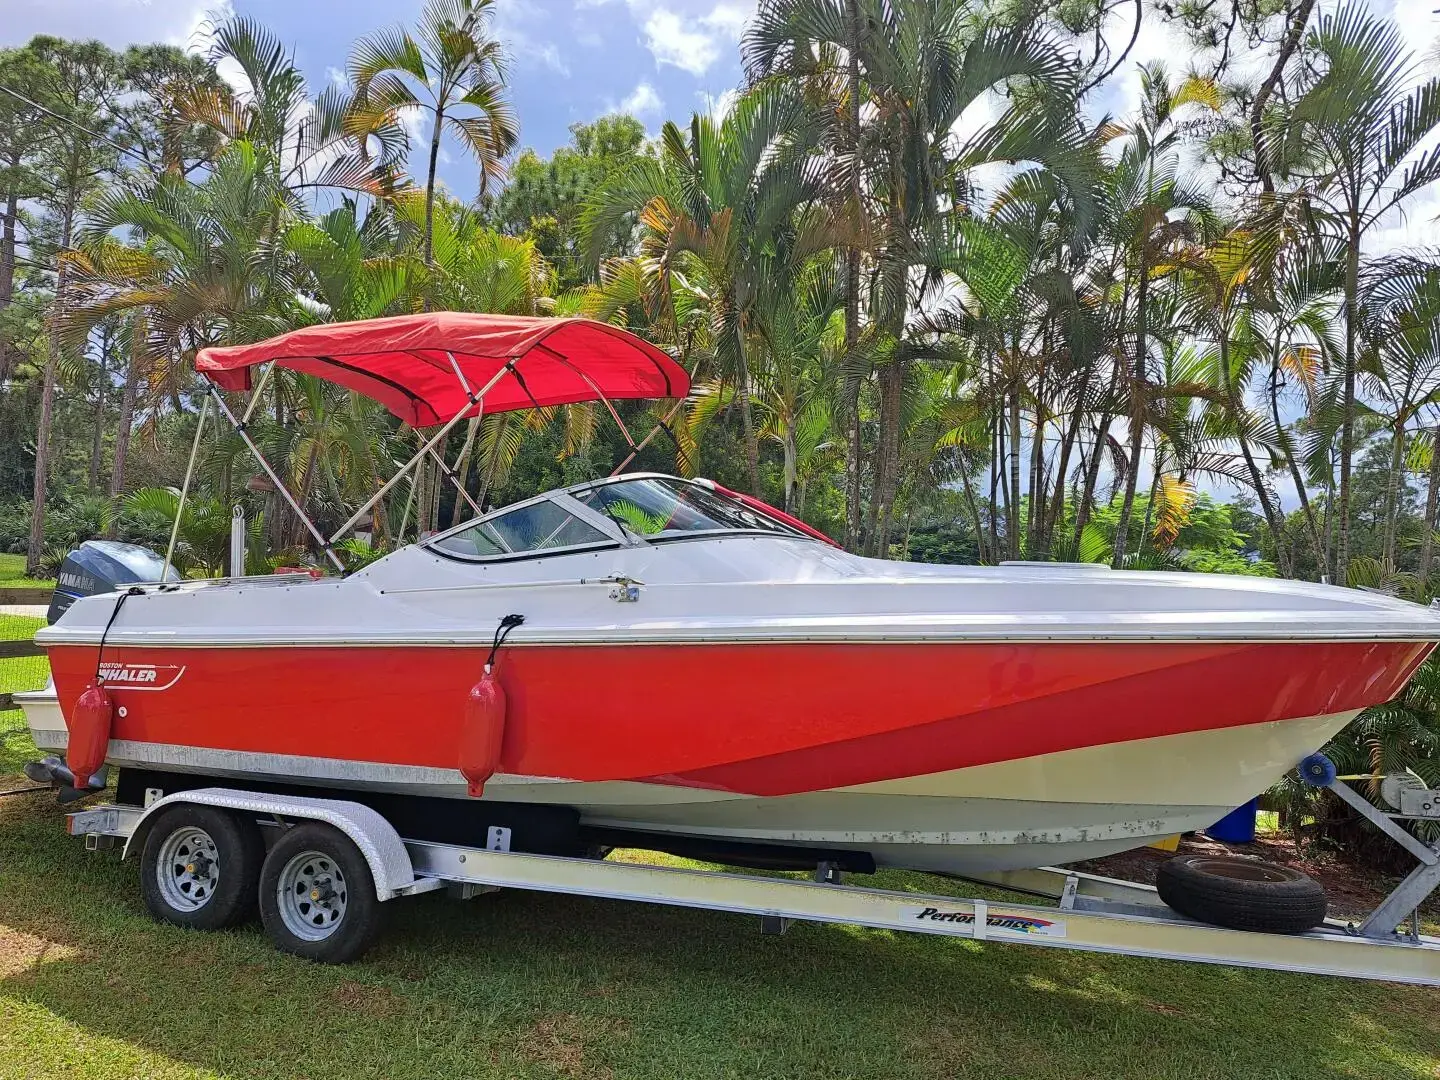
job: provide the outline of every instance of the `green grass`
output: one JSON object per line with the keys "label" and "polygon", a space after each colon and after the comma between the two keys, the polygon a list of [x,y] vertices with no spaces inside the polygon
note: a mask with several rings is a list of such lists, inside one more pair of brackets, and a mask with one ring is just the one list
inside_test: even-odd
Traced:
{"label": "green grass", "polygon": [[[512,891],[461,904],[432,895],[394,903],[387,934],[366,962],[338,970],[278,955],[255,927],[207,935],[156,925],[142,912],[135,862],[87,852],[63,831],[62,812],[46,794],[0,799],[0,1077],[17,1080],[65,1075],[76,1078],[474,1078],[690,1078],[827,1077],[867,1080],[1370,1080],[1432,1080],[1440,1071],[1440,1011],[1436,991],[798,923],[784,938],[760,937],[754,918]],[[16,713],[0,715],[0,788],[18,785],[15,771],[33,752]],[[947,883],[919,875],[888,873],[878,882],[888,887],[947,892]]]}
{"label": "green grass", "polygon": [[26,557],[22,554],[0,553],[0,588],[44,587],[52,589],[55,584],[54,579],[38,579],[25,577],[25,565]]}

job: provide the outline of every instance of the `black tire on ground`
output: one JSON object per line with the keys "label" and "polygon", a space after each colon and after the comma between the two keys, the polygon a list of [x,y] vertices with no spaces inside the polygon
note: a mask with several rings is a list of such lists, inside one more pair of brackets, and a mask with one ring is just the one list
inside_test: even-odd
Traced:
{"label": "black tire on ground", "polygon": [[369,865],[354,843],[337,828],[318,822],[305,822],[287,830],[266,856],[259,883],[259,904],[262,923],[273,944],[282,951],[321,963],[344,964],[359,958],[373,943],[382,926],[383,906],[377,895]]}
{"label": "black tire on ground", "polygon": [[1156,883],[1160,898],[1171,908],[1195,920],[1231,929],[1281,933],[1300,933],[1319,925],[1326,917],[1327,905],[1324,891],[1320,883],[1298,871],[1282,865],[1243,858],[1196,855],[1175,856],[1160,865]]}
{"label": "black tire on ground", "polygon": [[258,881],[264,856],[264,843],[255,822],[218,807],[181,803],[162,811],[150,827],[142,850],[141,879],[143,900],[150,914],[159,921],[200,930],[215,930],[245,922],[255,915]]}

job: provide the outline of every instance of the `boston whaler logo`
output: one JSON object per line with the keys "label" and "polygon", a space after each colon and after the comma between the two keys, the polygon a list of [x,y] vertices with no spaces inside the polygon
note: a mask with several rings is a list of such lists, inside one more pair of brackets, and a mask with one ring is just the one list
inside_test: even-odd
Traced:
{"label": "boston whaler logo", "polygon": [[[995,931],[1030,936],[1066,937],[1064,921],[1043,919],[1000,911],[986,910],[985,925],[987,933]],[[915,921],[952,923],[973,928],[976,916],[971,912],[943,909],[935,907],[905,908],[905,916]]]}
{"label": "boston whaler logo", "polygon": [[178,681],[185,671],[183,666],[106,661],[101,664],[99,673],[101,683],[111,687],[139,690],[161,691],[168,689]]}

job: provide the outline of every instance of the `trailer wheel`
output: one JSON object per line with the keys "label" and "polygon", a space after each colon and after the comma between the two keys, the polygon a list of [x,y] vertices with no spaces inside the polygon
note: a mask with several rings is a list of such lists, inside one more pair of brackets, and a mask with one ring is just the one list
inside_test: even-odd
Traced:
{"label": "trailer wheel", "polygon": [[255,825],[226,810],[203,805],[179,804],[162,811],[148,831],[142,853],[142,894],[147,909],[156,920],[196,929],[212,930],[234,925],[253,917],[256,903],[256,887],[264,855],[264,843]]}
{"label": "trailer wheel", "polygon": [[381,927],[382,909],[367,862],[351,840],[334,827],[313,821],[290,828],[271,848],[260,875],[259,900],[262,921],[271,941],[282,951],[323,963],[342,964],[355,960],[370,947]]}
{"label": "trailer wheel", "polygon": [[1251,859],[1184,854],[1170,859],[1159,866],[1156,885],[1160,898],[1174,910],[1202,922],[1233,929],[1282,933],[1302,933],[1324,922],[1327,909],[1325,893],[1319,882],[1290,867]]}

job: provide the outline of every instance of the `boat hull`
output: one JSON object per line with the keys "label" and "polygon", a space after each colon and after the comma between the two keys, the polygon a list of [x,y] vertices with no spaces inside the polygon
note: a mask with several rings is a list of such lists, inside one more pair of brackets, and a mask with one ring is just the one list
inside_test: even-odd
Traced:
{"label": "boat hull", "polygon": [[[881,865],[974,872],[1063,862],[1115,852],[1208,824],[1266,787],[1341,728],[1359,709],[1392,696],[1430,649],[1429,643],[1150,643],[1040,644],[980,643],[531,646],[506,650],[499,671],[510,702],[501,773],[486,788],[490,800],[572,805],[590,825],[757,842],[869,851]],[[462,701],[484,658],[475,647],[205,648],[106,646],[107,685],[117,706],[109,762],[221,777],[466,797],[456,755]],[[58,645],[51,650],[59,701],[67,707],[97,668],[94,647]]]}

